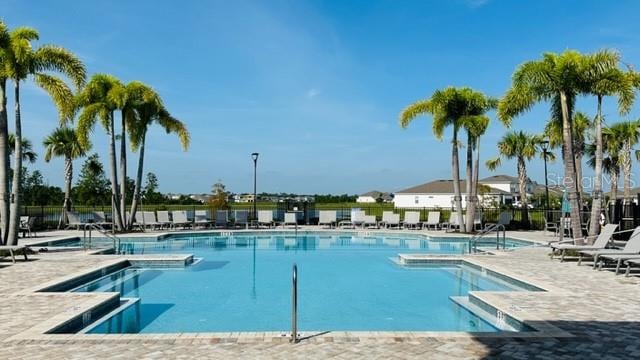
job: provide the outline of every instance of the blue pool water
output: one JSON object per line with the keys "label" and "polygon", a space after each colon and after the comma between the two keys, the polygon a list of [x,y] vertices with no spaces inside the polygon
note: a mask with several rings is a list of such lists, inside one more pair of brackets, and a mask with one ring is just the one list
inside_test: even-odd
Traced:
{"label": "blue pool water", "polygon": [[290,327],[292,263],[298,263],[299,291],[299,328],[304,331],[346,330],[361,331],[498,331],[495,327],[451,301],[450,296],[465,296],[471,290],[513,291],[519,288],[470,268],[454,264],[435,267],[404,268],[389,259],[397,254],[414,252],[461,253],[467,243],[458,239],[427,240],[419,237],[307,235],[297,237],[281,235],[237,236],[187,236],[128,247],[133,253],[191,253],[202,260],[184,269],[124,269],[74,291],[119,291],[123,297],[141,299],[124,311],[94,328],[92,333],[144,333],[242,331],[284,331]]}

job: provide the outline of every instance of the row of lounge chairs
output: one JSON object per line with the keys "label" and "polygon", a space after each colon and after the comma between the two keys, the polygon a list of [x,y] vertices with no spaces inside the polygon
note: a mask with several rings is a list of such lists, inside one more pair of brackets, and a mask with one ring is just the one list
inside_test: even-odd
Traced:
{"label": "row of lounge chairs", "polygon": [[606,224],[592,243],[591,238],[587,237],[556,242],[550,244],[552,251],[552,258],[558,253],[562,262],[570,251],[578,256],[578,266],[586,259],[592,259],[593,263],[593,268],[600,270],[605,266],[615,264],[615,274],[619,273],[623,265],[627,265],[626,274],[628,276],[632,266],[636,266],[640,265],[640,226],[633,229],[630,237],[622,247],[617,247],[613,246],[613,235],[628,231],[615,232],[618,225],[614,224]]}
{"label": "row of lounge chairs", "polygon": [[[352,209],[350,220],[343,220],[338,223],[339,227],[385,228],[424,229],[445,230],[449,231],[460,227],[457,212],[451,212],[450,216],[448,221],[441,221],[441,213],[437,211],[429,211],[426,221],[420,221],[420,211],[408,211],[404,212],[404,218],[402,221],[400,215],[391,211],[384,211],[381,220],[377,221],[375,215],[366,215],[363,210]],[[482,228],[481,214],[477,213],[474,218],[474,229]],[[323,220],[323,211],[320,211],[320,219],[319,226],[328,222]],[[335,223],[335,211],[329,211],[333,213],[333,220]]]}

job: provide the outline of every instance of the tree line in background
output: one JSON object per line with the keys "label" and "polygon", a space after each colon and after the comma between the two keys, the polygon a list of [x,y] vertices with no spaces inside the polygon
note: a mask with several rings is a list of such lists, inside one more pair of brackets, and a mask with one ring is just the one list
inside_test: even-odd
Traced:
{"label": "tree line in background", "polygon": [[[176,133],[185,151],[189,145],[190,137],[185,125],[169,113],[159,95],[153,88],[139,81],[123,83],[113,76],[105,74],[94,74],[87,83],[86,68],[80,59],[67,49],[53,45],[34,46],[39,37],[38,30],[22,26],[11,30],[0,20],[0,238],[3,244],[17,244],[20,210],[20,206],[37,198],[41,201],[60,200],[56,190],[43,184],[41,174],[35,171],[30,174],[23,171],[23,161],[31,160],[26,156],[30,143],[23,139],[21,117],[20,88],[24,82],[31,81],[49,95],[58,110],[58,126],[43,142],[46,149],[45,160],[49,161],[57,157],[63,158],[65,162],[62,221],[66,221],[66,214],[72,208],[72,197],[76,195],[85,201],[104,201],[104,184],[110,187],[106,200],[114,210],[114,223],[118,231],[129,230],[141,199],[146,135],[150,126],[156,123],[168,133]],[[109,181],[105,183],[103,179],[90,181],[82,177],[76,189],[72,189],[73,173],[73,160],[85,156],[91,147],[89,136],[98,122],[103,127],[109,139]],[[138,151],[138,162],[137,171],[133,180],[127,177],[127,142],[133,151]],[[14,133],[9,135],[7,100],[7,87],[9,83],[13,84],[14,116]],[[119,153],[116,152],[116,114],[120,114]],[[86,184],[94,189],[98,198],[90,199],[88,191],[82,187]],[[129,200],[130,204],[129,217],[125,216]],[[13,165],[9,159],[13,154]]]}
{"label": "tree line in background", "polygon": [[[513,73],[511,86],[502,98],[494,99],[472,89],[451,87],[435,91],[430,98],[411,104],[400,113],[400,124],[404,129],[419,115],[430,114],[433,119],[433,133],[440,140],[446,127],[452,127],[452,175],[454,182],[454,200],[460,224],[465,224],[462,214],[458,150],[464,144],[458,140],[458,130],[465,130],[467,137],[466,173],[467,177],[466,195],[467,203],[466,230],[471,233],[473,215],[477,201],[477,169],[473,165],[473,150],[478,164],[479,150],[475,141],[486,128],[488,120],[485,113],[496,108],[498,120],[506,127],[511,127],[513,119],[527,111],[537,103],[547,103],[550,107],[550,117],[545,122],[544,134],[531,134],[520,131],[509,131],[498,143],[498,157],[486,161],[486,166],[492,170],[500,166],[502,159],[516,159],[520,196],[525,214],[522,218],[527,219],[526,163],[539,154],[552,161],[556,156],[542,149],[543,140],[554,148],[559,148],[564,166],[564,174],[561,185],[565,187],[571,207],[570,214],[573,234],[582,234],[580,212],[585,196],[582,186],[582,171],[583,157],[588,155],[587,164],[594,168],[594,173],[589,235],[599,233],[599,217],[603,207],[603,173],[611,178],[612,200],[617,198],[618,179],[622,174],[624,194],[622,202],[631,203],[631,177],[632,157],[640,158],[640,152],[634,149],[640,138],[640,121],[634,120],[607,123],[602,113],[602,105],[605,98],[616,97],[619,115],[624,116],[630,111],[640,84],[640,75],[629,66],[623,64],[619,52],[604,50],[588,54],[568,50],[560,54],[546,53],[539,59],[523,63]],[[577,98],[586,96],[595,97],[597,104],[593,117],[575,109]]]}

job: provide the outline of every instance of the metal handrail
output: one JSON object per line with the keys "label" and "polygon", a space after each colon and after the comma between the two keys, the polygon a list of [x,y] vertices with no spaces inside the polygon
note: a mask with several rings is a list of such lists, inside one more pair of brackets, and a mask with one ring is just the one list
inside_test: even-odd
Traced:
{"label": "metal handrail", "polygon": [[477,244],[479,240],[483,238],[487,235],[495,231],[496,233],[496,250],[500,250],[500,233],[502,233],[502,245],[504,250],[506,247],[506,229],[503,224],[497,223],[499,224],[494,224],[487,228],[483,230],[478,234],[472,237],[469,241],[469,253],[477,252]]}
{"label": "metal handrail", "polygon": [[291,328],[292,326],[291,333],[291,337],[290,342],[294,343],[294,344],[298,342],[297,323],[297,266],[294,262],[292,273],[292,299]]}
{"label": "metal handrail", "polygon": [[119,238],[114,234],[110,233],[99,224],[95,223],[86,223],[83,227],[83,244],[86,249],[87,235],[87,230],[89,233],[89,248],[91,247],[92,237],[92,231],[95,230],[106,237],[113,241],[114,252],[118,255],[121,242],[120,238]]}

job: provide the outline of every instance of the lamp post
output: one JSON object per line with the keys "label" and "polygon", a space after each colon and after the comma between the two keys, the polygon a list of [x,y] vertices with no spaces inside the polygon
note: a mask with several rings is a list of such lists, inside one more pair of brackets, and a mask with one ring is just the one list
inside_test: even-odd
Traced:
{"label": "lamp post", "polygon": [[257,191],[256,193],[257,188],[257,184],[256,179],[257,179],[256,175],[257,171],[257,164],[259,153],[255,152],[251,154],[252,159],[254,163],[254,189],[253,194],[254,192],[253,207],[253,216],[255,220],[257,217]]}
{"label": "lamp post", "polygon": [[549,192],[548,185],[547,164],[547,156],[548,152],[549,142],[548,140],[543,140],[540,145],[543,151],[544,166],[545,182],[545,205],[548,212],[549,209]]}

